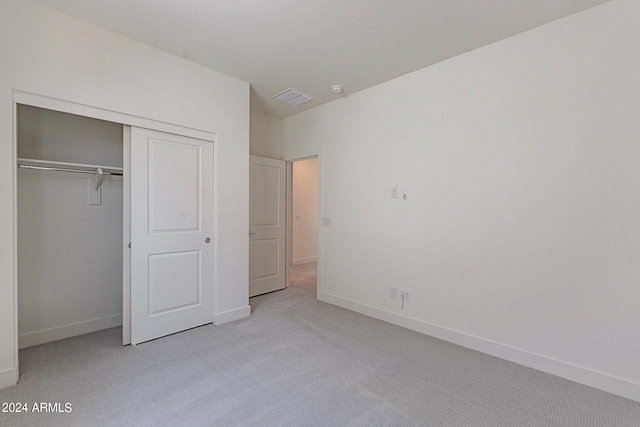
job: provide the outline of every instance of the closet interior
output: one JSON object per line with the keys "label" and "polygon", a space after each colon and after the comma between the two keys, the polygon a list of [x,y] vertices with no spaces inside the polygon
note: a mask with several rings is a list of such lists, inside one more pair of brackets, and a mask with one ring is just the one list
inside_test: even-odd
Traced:
{"label": "closet interior", "polygon": [[123,125],[81,116],[24,105],[17,105],[17,228],[18,264],[18,323],[19,347],[23,348],[115,326],[122,325],[123,299]]}

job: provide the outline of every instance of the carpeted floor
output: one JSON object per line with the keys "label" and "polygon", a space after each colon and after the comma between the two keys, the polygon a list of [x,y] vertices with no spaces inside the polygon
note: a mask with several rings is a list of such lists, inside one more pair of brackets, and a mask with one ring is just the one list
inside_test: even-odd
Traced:
{"label": "carpeted floor", "polygon": [[251,299],[252,315],[247,319],[218,327],[204,326],[130,348],[121,346],[121,333],[118,327],[20,351],[21,377],[19,385],[0,391],[0,402],[25,402],[30,408],[37,402],[71,404],[71,413],[0,413],[1,426],[143,425],[174,426],[619,426],[640,426],[640,404],[442,341],[317,301],[312,271],[307,278],[284,290]]}
{"label": "carpeted floor", "polygon": [[315,262],[292,266],[291,275],[290,280],[291,286],[304,288],[312,291],[316,293],[317,285],[317,263]]}

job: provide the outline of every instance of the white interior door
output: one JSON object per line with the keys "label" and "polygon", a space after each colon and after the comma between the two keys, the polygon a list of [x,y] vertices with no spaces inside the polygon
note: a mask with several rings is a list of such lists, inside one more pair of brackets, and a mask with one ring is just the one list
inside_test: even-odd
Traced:
{"label": "white interior door", "polygon": [[285,288],[285,244],[286,228],[285,224],[286,172],[286,162],[278,160],[254,156],[250,156],[250,280],[249,293],[250,297]]}
{"label": "white interior door", "polygon": [[141,128],[131,127],[131,343],[135,344],[212,322],[213,318],[213,188],[213,143],[205,141]]}

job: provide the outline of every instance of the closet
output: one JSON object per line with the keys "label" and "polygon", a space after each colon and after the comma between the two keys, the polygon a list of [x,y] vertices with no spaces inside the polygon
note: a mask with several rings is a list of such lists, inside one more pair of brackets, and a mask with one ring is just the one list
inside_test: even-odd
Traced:
{"label": "closet", "polygon": [[[90,108],[90,113],[121,117],[124,124],[16,103],[17,125],[16,131],[17,165],[18,333],[19,349],[121,325],[123,344],[136,344],[213,322],[214,186],[214,134]],[[144,123],[147,127],[134,126],[131,121]],[[169,128],[174,134],[157,128]]]}
{"label": "closet", "polygon": [[23,348],[115,326],[122,325],[123,298],[123,125],[101,120],[24,105],[17,105],[17,237],[18,259],[18,325],[19,347]]}

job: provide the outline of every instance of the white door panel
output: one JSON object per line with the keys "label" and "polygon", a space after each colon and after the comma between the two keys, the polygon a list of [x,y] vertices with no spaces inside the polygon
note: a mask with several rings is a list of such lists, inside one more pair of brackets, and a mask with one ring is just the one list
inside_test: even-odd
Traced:
{"label": "white door panel", "polygon": [[[200,189],[200,165],[201,147],[196,145],[182,144],[156,139],[149,139],[149,234],[169,232],[199,231],[200,221],[199,215]],[[176,172],[180,174],[180,179],[175,179]]]}
{"label": "white door panel", "polygon": [[250,297],[285,288],[285,237],[286,233],[285,222],[285,202],[286,162],[278,160],[254,156],[250,156],[250,269]]}
{"label": "white door panel", "polygon": [[208,323],[213,322],[213,244],[211,240],[213,229],[213,146],[211,142],[134,127],[131,131],[131,301],[131,342],[135,344]]}

